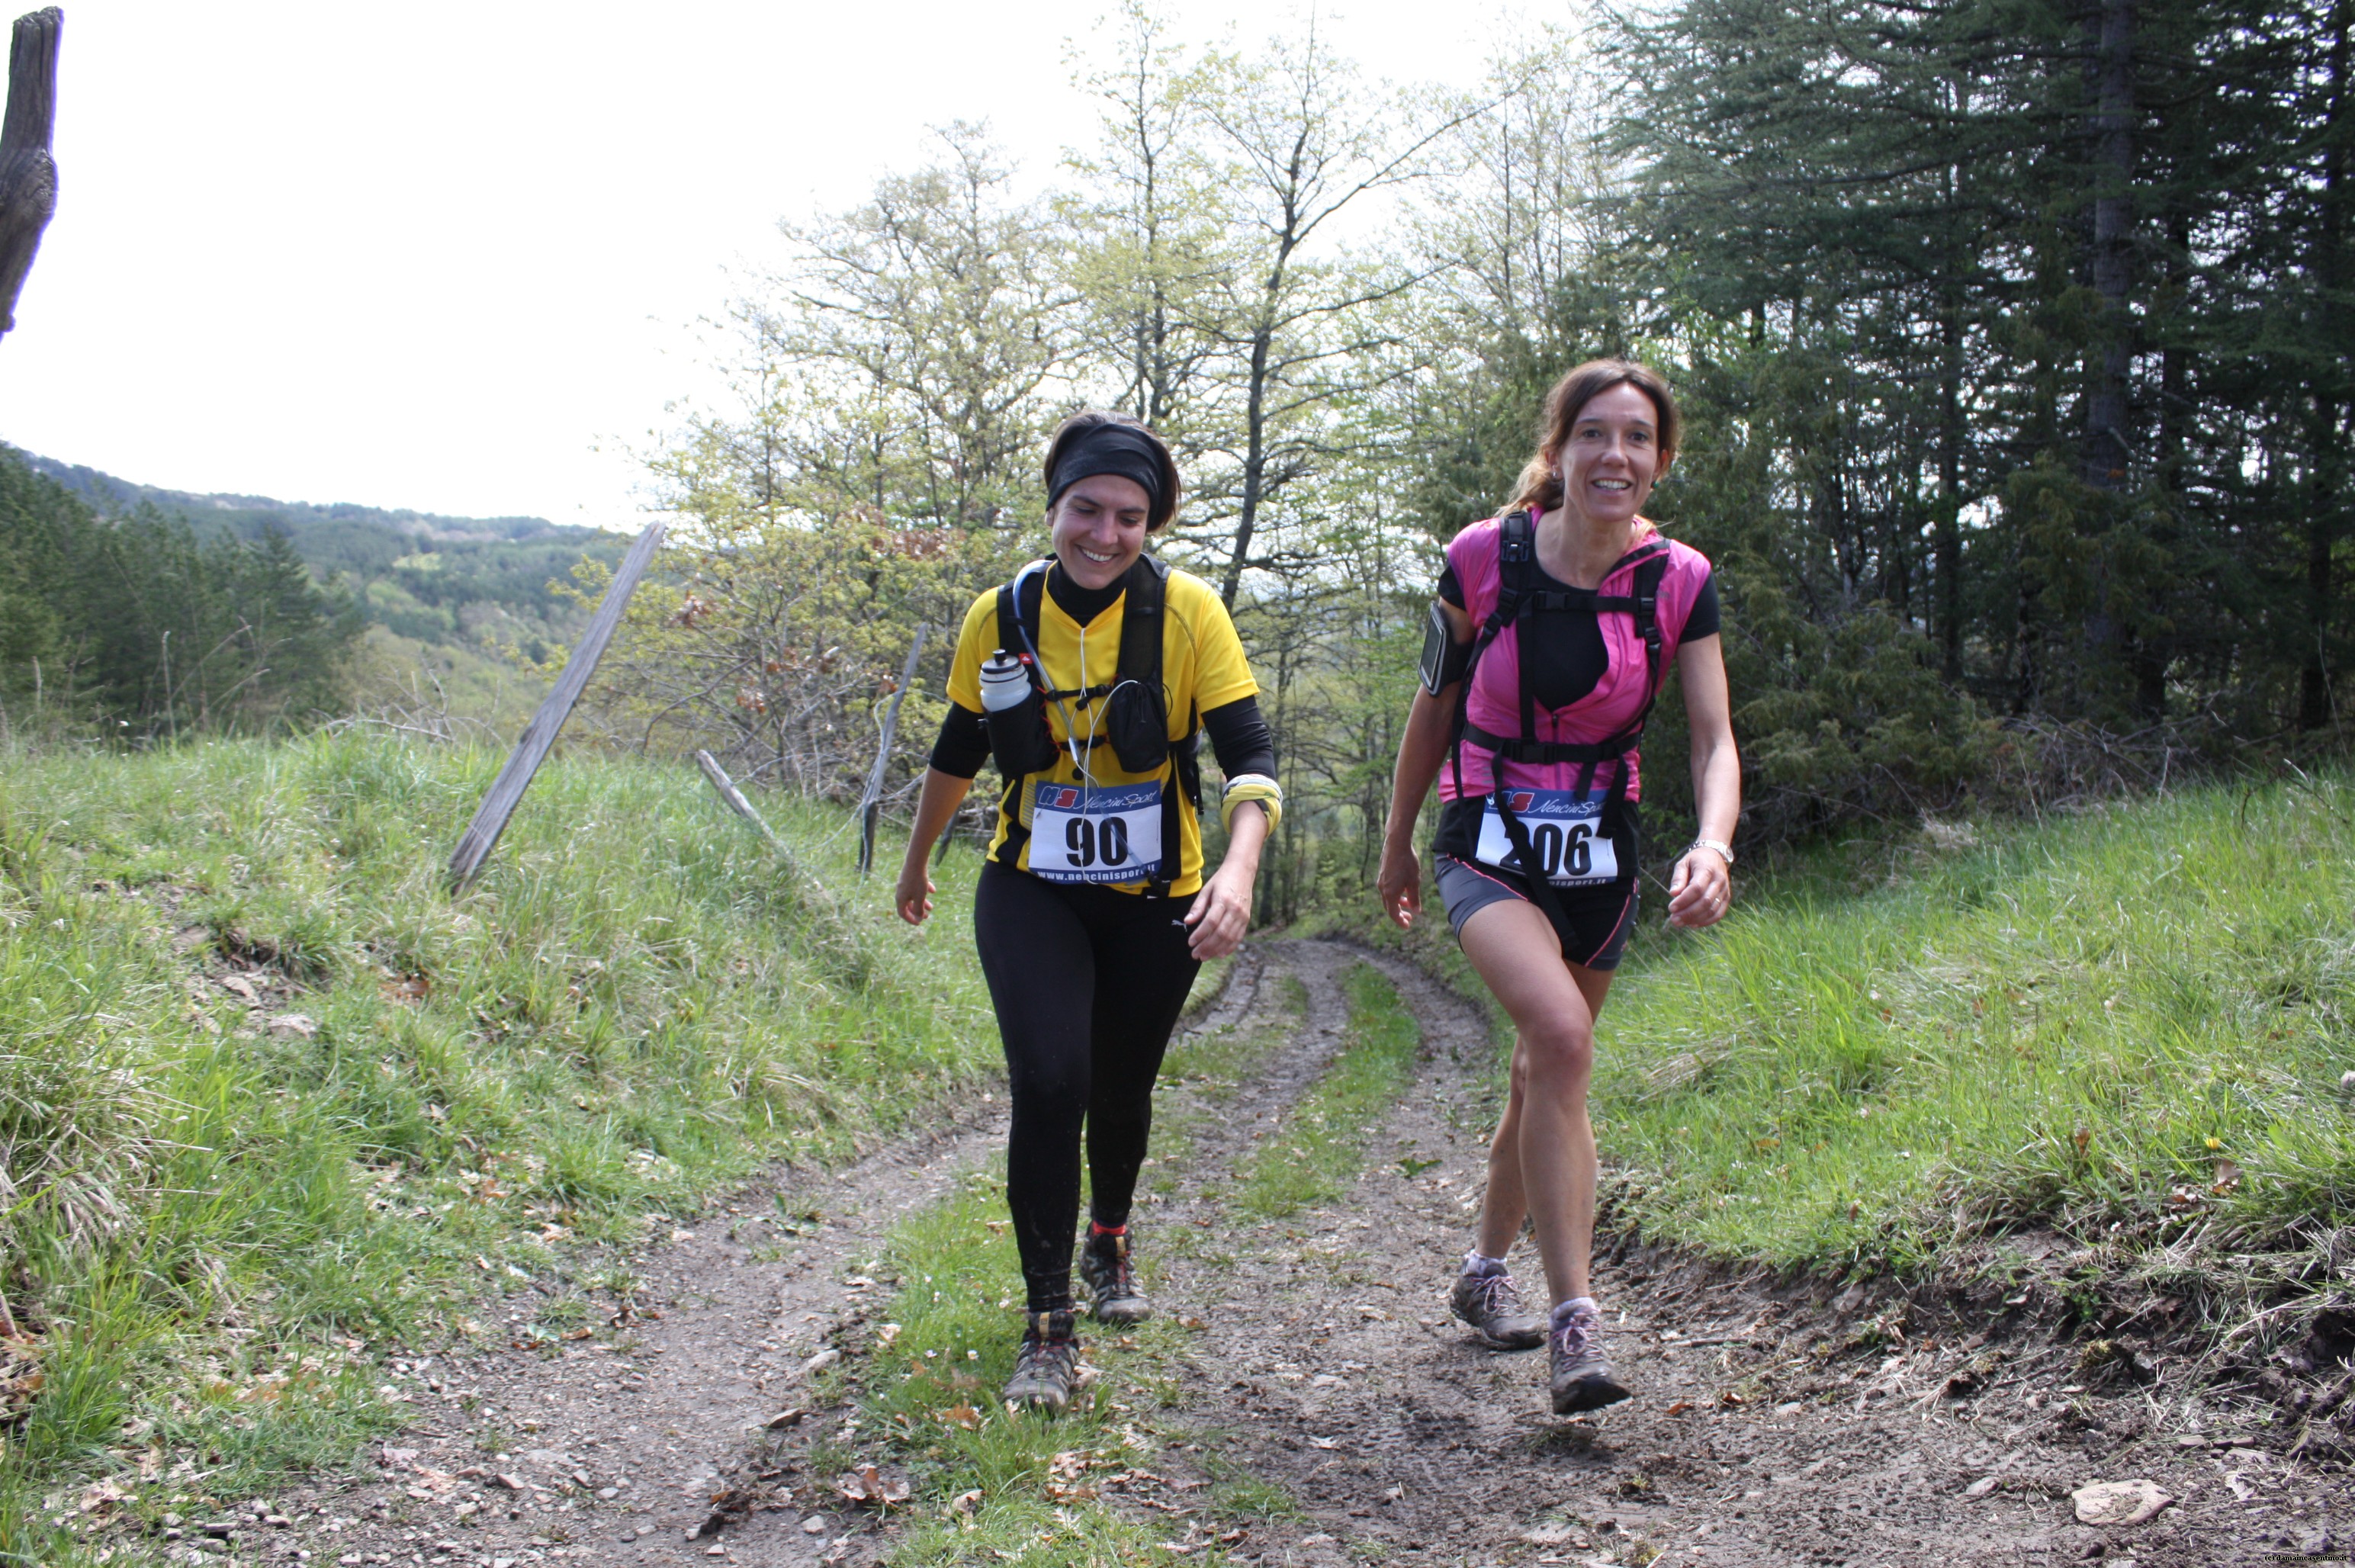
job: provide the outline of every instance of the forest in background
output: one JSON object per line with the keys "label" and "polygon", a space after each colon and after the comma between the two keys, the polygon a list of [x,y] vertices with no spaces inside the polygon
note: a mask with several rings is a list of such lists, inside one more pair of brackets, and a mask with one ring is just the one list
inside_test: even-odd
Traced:
{"label": "forest in background", "polygon": [[[594,712],[631,744],[711,747],[759,782],[836,797],[857,791],[920,624],[933,628],[902,719],[890,783],[912,782],[932,734],[950,627],[973,594],[1044,546],[1036,460],[1051,424],[1082,403],[1129,409],[1170,437],[1190,492],[1161,549],[1227,595],[1266,687],[1293,805],[1272,861],[1271,912],[1282,919],[1325,882],[1364,877],[1439,545],[1498,506],[1531,445],[1542,390],[1572,363],[1622,353],[1664,368],[1689,416],[1685,446],[1651,513],[1718,563],[1753,844],[1998,798],[2050,801],[2336,743],[2350,639],[2347,0],[2264,5],[2026,0],[1916,6],[1707,0],[1527,36],[1471,88],[1404,89],[1365,81],[1306,19],[1249,50],[1196,45],[1134,0],[1076,59],[1100,132],[1034,190],[974,123],[942,126],[932,162],[883,176],[861,206],[783,225],[784,257],[732,310],[731,401],[700,409],[651,464],[682,526],[602,675]],[[1689,807],[1674,698],[1654,720],[1647,778],[1669,819]]]}
{"label": "forest in background", "polygon": [[627,541],[596,528],[559,526],[537,517],[467,518],[349,505],[314,506],[247,496],[196,494],[134,484],[88,467],[0,448],[0,616],[16,611],[0,640],[0,713],[70,728],[92,723],[140,742],[197,731],[287,731],[365,711],[399,713],[449,734],[453,723],[510,735],[540,695],[543,662],[559,657],[587,617],[563,585],[581,560],[618,560]]}
{"label": "forest in background", "polygon": [[120,518],[101,518],[63,485],[0,447],[0,715],[9,734],[85,733],[143,741],[217,730],[266,731],[313,722],[348,703],[353,649],[365,625],[348,592],[323,590],[283,530],[269,530],[251,542],[222,531],[201,537],[187,522],[145,505]]}

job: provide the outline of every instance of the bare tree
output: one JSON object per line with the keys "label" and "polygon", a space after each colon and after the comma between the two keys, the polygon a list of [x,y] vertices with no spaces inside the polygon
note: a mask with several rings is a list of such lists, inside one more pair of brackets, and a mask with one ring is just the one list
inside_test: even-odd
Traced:
{"label": "bare tree", "polygon": [[1345,404],[1412,370],[1414,361],[1390,310],[1419,281],[1415,270],[1387,257],[1355,258],[1316,248],[1352,203],[1435,172],[1451,133],[1477,110],[1466,104],[1405,115],[1362,90],[1352,65],[1331,51],[1312,16],[1300,37],[1273,39],[1261,60],[1215,56],[1208,74],[1203,112],[1230,163],[1228,180],[1242,224],[1214,327],[1228,347],[1223,368],[1235,411],[1231,512],[1210,526],[1222,535],[1221,595],[1231,606],[1254,557],[1264,509],[1289,485],[1337,461],[1350,443],[1332,424]]}

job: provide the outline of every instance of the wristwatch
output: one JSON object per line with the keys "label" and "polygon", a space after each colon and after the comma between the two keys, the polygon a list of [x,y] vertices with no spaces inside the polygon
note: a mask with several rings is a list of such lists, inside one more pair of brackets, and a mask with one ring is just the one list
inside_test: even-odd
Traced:
{"label": "wristwatch", "polygon": [[1730,870],[1735,863],[1735,856],[1730,845],[1721,841],[1698,837],[1688,848],[1688,854],[1696,849],[1709,849],[1721,857]]}

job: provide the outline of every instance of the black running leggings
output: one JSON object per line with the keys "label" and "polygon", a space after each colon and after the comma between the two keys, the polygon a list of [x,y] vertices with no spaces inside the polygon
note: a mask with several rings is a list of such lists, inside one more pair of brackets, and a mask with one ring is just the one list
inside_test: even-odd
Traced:
{"label": "black running leggings", "polygon": [[1183,921],[1194,896],[1156,899],[1092,885],[1054,883],[991,861],[980,872],[975,929],[1007,1060],[1012,1103],[1007,1193],[1031,1312],[1060,1310],[1071,1305],[1071,1267],[1079,1202],[1082,1131],[1084,1123],[1093,1219],[1109,1228],[1125,1224],[1151,1123],[1151,1093],[1172,1030],[1199,969]]}

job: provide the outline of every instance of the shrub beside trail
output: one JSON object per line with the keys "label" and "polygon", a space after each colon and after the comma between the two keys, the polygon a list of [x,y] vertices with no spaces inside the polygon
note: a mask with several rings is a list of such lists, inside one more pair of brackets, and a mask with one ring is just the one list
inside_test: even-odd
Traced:
{"label": "shrub beside trail", "polygon": [[[700,1208],[705,1194],[774,1157],[826,1162],[928,1115],[996,1062],[965,929],[968,855],[943,869],[941,930],[879,943],[880,897],[826,908],[712,798],[692,767],[571,760],[544,769],[481,880],[452,896],[443,860],[502,759],[350,734],[282,745],[215,742],[137,756],[11,755],[0,759],[0,1551],[55,1562],[72,1548],[56,1521],[91,1522],[165,1489],[189,1499],[248,1495],[292,1467],[339,1463],[359,1435],[400,1422],[372,1371],[385,1351],[482,1330],[467,1314],[486,1290],[522,1288],[554,1264],[557,1246],[621,1247]],[[781,821],[821,874],[848,869],[842,823]]]}

